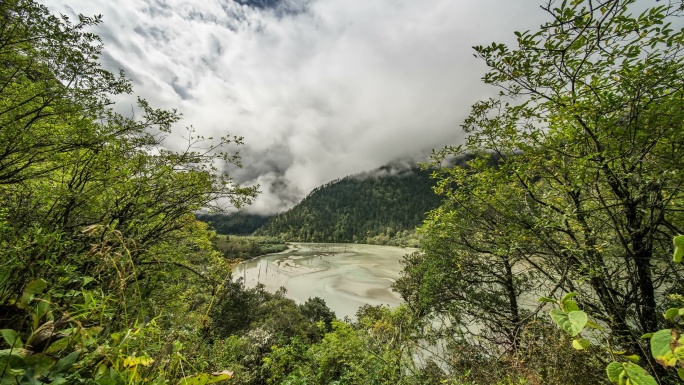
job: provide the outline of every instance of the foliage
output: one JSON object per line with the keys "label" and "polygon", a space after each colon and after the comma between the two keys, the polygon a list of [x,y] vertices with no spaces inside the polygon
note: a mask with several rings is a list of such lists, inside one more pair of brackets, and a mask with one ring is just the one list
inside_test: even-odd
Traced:
{"label": "foliage", "polygon": [[[676,327],[663,329],[656,332],[645,334],[642,338],[650,339],[650,355],[658,364],[665,368],[678,367],[677,372],[679,379],[684,380],[684,336],[680,336],[684,326],[680,321],[684,320],[684,298],[680,295],[670,295],[671,300],[680,302],[680,307],[671,307],[664,313],[664,318]],[[611,350],[608,345],[608,351],[616,357],[624,358],[624,362],[614,361],[607,365],[606,371],[610,382],[618,384],[653,385],[657,384],[657,380],[643,368],[637,364],[640,360],[639,355],[628,352]],[[559,301],[543,297],[539,301],[557,303],[562,309],[552,309],[550,313],[551,317],[562,329],[573,337],[578,336],[587,325],[597,329],[602,329],[599,325],[587,322],[588,317],[586,313],[578,308],[577,304],[572,299],[577,293],[568,293]],[[591,345],[591,341],[579,337],[573,340],[573,347],[578,350],[587,350]],[[681,263],[681,256],[677,255],[681,246],[682,235],[674,236],[675,253],[673,259],[674,263]]]}
{"label": "foliage", "polygon": [[287,250],[287,244],[275,237],[257,236],[240,236],[232,235],[228,236],[222,235],[217,235],[211,239],[214,247],[221,252],[225,259],[248,259],[267,254],[281,252]]}
{"label": "foliage", "polygon": [[[294,240],[400,243],[418,240],[411,230],[432,209],[421,232],[423,251],[406,256],[404,277],[395,284],[408,304],[395,309],[364,306],[355,321],[341,322],[319,297],[298,305],[283,292],[269,293],[259,286],[250,290],[230,276],[231,260],[285,248],[277,239],[216,236],[194,213],[227,201],[238,207],[254,197],[257,190],[238,186],[215,168],[221,162],[239,163],[239,158],[225,147],[241,143],[240,137],[203,138],[190,126],[185,147],[174,152],[164,146],[181,116],[175,111],[157,110],[139,99],[137,120],[113,112],[108,95],[132,92],[128,80],[99,68],[100,38],[88,32],[101,18],[80,16],[76,24],[29,0],[0,2],[0,280],[0,383],[205,384],[224,382],[247,384],[554,384],[614,382],[632,384],[676,381],[653,368],[682,366],[681,334],[684,298],[670,295],[670,305],[653,295],[682,289],[681,267],[668,259],[671,237],[682,232],[682,162],[683,34],[667,24],[683,10],[673,3],[656,5],[633,18],[633,0],[551,2],[545,7],[554,19],[536,32],[518,33],[518,50],[498,44],[475,49],[491,68],[484,81],[501,87],[501,97],[476,104],[463,127],[470,135],[465,146],[437,152],[436,161],[457,163],[437,171],[439,197],[430,192],[429,172],[388,168],[335,181],[318,189],[290,212],[274,218],[262,231]],[[543,292],[551,297],[565,293],[547,321],[535,317],[544,306],[525,301]],[[674,262],[682,261],[684,242],[680,235],[675,240]],[[637,336],[656,329],[648,344]],[[550,327],[551,320],[568,333]],[[608,354],[614,362],[601,363]]]}
{"label": "foliage", "polygon": [[335,319],[335,315],[320,298],[312,298],[301,305],[297,305],[293,300],[286,298],[284,288],[275,293],[266,292],[262,284],[250,289],[244,287],[242,279],[234,281],[229,279],[225,282],[216,296],[215,303],[210,312],[211,323],[209,332],[216,338],[226,338],[235,334],[250,334],[254,336],[258,335],[259,343],[254,342],[266,350],[273,343],[296,337],[305,342],[314,342],[320,339],[322,331],[317,327],[318,322],[329,323]]}
{"label": "foliage", "polygon": [[311,322],[317,323],[322,322],[326,329],[326,331],[332,331],[332,321],[336,319],[335,313],[331,310],[328,307],[323,299],[319,297],[311,297],[303,304],[299,305],[299,309],[304,317]]}
{"label": "foliage", "polygon": [[199,213],[195,214],[196,219],[208,223],[218,234],[225,235],[250,235],[268,221],[272,217],[256,214],[252,214],[241,211],[231,213]]}
{"label": "foliage", "polygon": [[86,30],[100,23],[101,17],[79,16],[78,22],[52,15],[46,7],[29,0],[11,0],[0,3],[0,105],[0,327],[4,341],[0,356],[0,376],[2,383],[156,383],[182,379],[188,383],[209,383],[230,378],[229,373],[195,374],[204,370],[202,345],[195,345],[211,305],[212,294],[220,286],[228,265],[212,247],[206,225],[195,221],[193,212],[226,201],[239,205],[249,202],[257,190],[240,187],[213,166],[219,162],[240,163],[236,155],[226,152],[228,145],[241,144],[241,137],[203,138],[190,126],[187,131],[185,148],[178,151],[167,150],[165,140],[181,117],[177,112],[154,109],[145,100],[138,99],[139,119],[125,117],[111,110],[109,96],[132,91],[129,82],[102,69],[98,63],[102,45],[99,38]]}
{"label": "foliage", "polygon": [[[163,331],[155,320],[142,324],[136,324],[127,329],[110,330],[96,319],[108,310],[107,298],[99,297],[85,286],[93,286],[91,281],[83,285],[73,297],[68,305],[77,310],[71,313],[64,312],[65,308],[49,299],[63,297],[60,293],[48,287],[44,280],[30,282],[22,296],[20,306],[28,312],[34,326],[28,336],[23,330],[5,329],[0,331],[4,340],[0,345],[5,345],[0,352],[0,364],[2,368],[1,384],[35,384],[40,382],[61,383],[79,383],[87,380],[97,384],[164,383],[170,378],[193,377],[184,375],[183,363],[188,362],[187,351],[178,340],[173,343],[173,354],[159,356],[163,351],[162,345],[173,342],[163,338]],[[200,375],[209,380],[227,379],[231,376],[227,373],[207,374]],[[22,335],[26,336],[26,342],[22,343]]]}
{"label": "foliage", "polygon": [[415,384],[424,383],[414,366],[410,351],[406,350],[410,345],[411,329],[407,323],[411,318],[404,307],[394,310],[380,307],[366,307],[357,314],[359,321],[353,325],[336,321],[332,321],[332,330],[317,344],[306,346],[297,341],[286,346],[276,346],[264,360],[264,365],[270,375],[267,383],[316,384],[342,383],[349,384]]}
{"label": "foliage", "polygon": [[404,169],[389,165],[372,172],[346,177],[329,183],[314,190],[301,202],[290,210],[274,217],[256,232],[256,234],[276,236],[289,241],[312,242],[346,242],[413,246],[415,242],[412,230],[422,222],[425,217],[425,213],[439,204],[439,199],[431,190],[432,183],[429,178],[430,172],[416,169]]}
{"label": "foliage", "polygon": [[311,363],[302,358],[309,347],[319,346],[325,339],[326,334],[332,331],[332,325],[336,322],[335,315],[320,298],[312,298],[300,305],[285,297],[284,289],[274,293],[266,292],[262,285],[252,289],[245,288],[241,280],[227,282],[217,296],[217,300],[210,314],[211,321],[209,335],[214,342],[212,354],[215,363],[221,363],[234,373],[234,381],[247,384],[278,383],[291,369]]}
{"label": "foliage", "polygon": [[[404,276],[396,286],[410,305],[423,315],[446,314],[455,327],[474,340],[484,338],[503,351],[515,352],[520,349],[520,334],[541,308],[527,299],[546,294],[579,293],[580,305],[604,326],[613,349],[639,353],[648,349],[639,336],[664,325],[658,315],[665,305],[654,293],[682,290],[681,268],[667,258],[672,237],[684,229],[682,175],[684,72],[684,32],[671,25],[682,14],[680,3],[655,3],[638,14],[635,0],[550,1],[543,7],[551,17],[538,31],[518,32],[516,49],[499,43],[475,47],[476,55],[491,68],[482,80],[500,89],[499,97],[475,103],[463,127],[468,136],[464,146],[448,147],[435,153],[435,161],[465,154],[476,156],[464,166],[440,169],[436,191],[446,197],[442,206],[429,214],[423,229],[423,253],[406,258]],[[586,320],[575,308],[555,311],[553,317],[567,330],[576,335]],[[484,326],[479,330],[472,330],[473,323]]]}

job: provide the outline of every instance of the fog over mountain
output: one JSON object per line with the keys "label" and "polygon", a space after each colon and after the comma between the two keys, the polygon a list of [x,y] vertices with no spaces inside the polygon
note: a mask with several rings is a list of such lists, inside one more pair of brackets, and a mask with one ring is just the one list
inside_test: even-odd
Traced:
{"label": "fog over mountain", "polygon": [[[182,129],[191,124],[205,136],[244,135],[245,145],[240,148],[244,169],[225,168],[239,183],[261,185],[262,194],[249,211],[271,214],[292,206],[314,188],[330,180],[374,168],[397,159],[426,156],[430,149],[461,142],[460,125],[474,102],[495,93],[479,82],[486,69],[473,55],[471,46],[499,41],[514,43],[513,30],[525,30],[537,26],[544,15],[537,1],[376,0],[368,1],[330,0],[207,0],[199,2],[176,0],[136,0],[104,1],[55,0],[47,4],[53,11],[68,14],[102,14],[104,23],[95,30],[106,44],[102,61],[109,70],[124,69],[134,85],[134,94],[148,99],[154,107],[175,108],[185,116],[171,140],[180,146]],[[133,97],[116,98],[120,112],[130,114]]]}

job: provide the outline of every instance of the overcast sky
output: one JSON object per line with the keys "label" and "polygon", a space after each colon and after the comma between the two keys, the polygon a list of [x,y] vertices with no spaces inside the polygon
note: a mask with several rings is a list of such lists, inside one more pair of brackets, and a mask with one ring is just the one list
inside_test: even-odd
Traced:
{"label": "overcast sky", "polygon": [[[260,184],[262,193],[250,210],[262,213],[274,213],[293,206],[314,188],[333,179],[372,169],[400,158],[425,156],[431,149],[459,143],[463,138],[459,127],[474,102],[496,93],[479,81],[487,68],[473,56],[472,45],[514,41],[513,31],[534,29],[545,19],[537,0],[246,0],[210,0],[194,1],[172,0],[55,0],[45,2],[55,12],[67,14],[102,14],[104,23],[94,31],[104,40],[103,65],[112,72],[122,68],[133,82],[134,94],[146,98],[156,107],[177,109],[185,116],[179,129],[191,124],[205,136],[244,135],[245,145],[240,150],[245,168],[226,170],[238,181],[246,185]],[[121,108],[130,110],[131,99],[119,101]]]}

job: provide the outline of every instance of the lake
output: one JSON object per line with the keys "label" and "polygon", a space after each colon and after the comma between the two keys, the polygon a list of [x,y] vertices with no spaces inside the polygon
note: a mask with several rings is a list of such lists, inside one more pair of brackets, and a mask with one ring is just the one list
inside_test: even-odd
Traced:
{"label": "lake", "polygon": [[287,251],[264,256],[243,262],[232,271],[234,279],[242,277],[247,287],[254,287],[259,283],[264,284],[267,290],[274,292],[281,286],[287,288],[287,296],[301,304],[311,297],[322,297],[339,318],[348,316],[353,318],[358,308],[365,304],[395,306],[403,302],[398,294],[390,290],[391,286],[399,277],[402,257],[417,250],[412,248],[358,244],[332,244],[292,243]]}

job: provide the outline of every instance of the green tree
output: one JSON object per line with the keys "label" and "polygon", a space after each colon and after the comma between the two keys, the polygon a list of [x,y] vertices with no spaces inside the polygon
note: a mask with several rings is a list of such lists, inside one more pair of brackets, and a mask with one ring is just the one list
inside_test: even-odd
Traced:
{"label": "green tree", "polygon": [[[116,76],[101,68],[98,62],[102,47],[99,38],[86,30],[100,22],[100,17],[80,16],[75,24],[66,17],[53,16],[47,8],[30,0],[12,0],[0,2],[0,200],[0,329],[4,338],[0,382],[35,383],[43,375],[50,382],[73,382],[80,378],[100,378],[102,383],[126,383],[163,381],[184,376],[182,363],[203,355],[199,346],[184,358],[182,344],[175,337],[195,342],[206,319],[212,296],[222,282],[227,267],[212,246],[207,226],[194,220],[194,212],[224,200],[239,206],[256,195],[255,188],[241,188],[213,167],[220,162],[240,163],[227,146],[241,143],[240,137],[203,138],[189,127],[186,147],[178,152],[166,149],[164,140],[181,118],[177,112],[153,108],[144,100],[138,99],[139,118],[128,118],[113,112],[108,95],[130,92],[130,84],[122,75]],[[154,368],[151,363],[166,351],[173,358]],[[8,369],[7,357],[18,367]],[[211,380],[230,377],[222,373]]]}
{"label": "green tree", "polygon": [[[85,29],[100,22],[100,18],[80,16],[77,24],[51,14],[47,8],[32,1],[14,0],[1,3],[0,52],[3,63],[0,73],[0,189],[2,245],[1,253],[8,269],[17,268],[14,293],[19,294],[24,283],[36,277],[51,274],[50,263],[70,264],[82,274],[95,275],[97,262],[85,255],[94,245],[108,239],[107,232],[115,229],[133,263],[158,261],[148,251],[194,221],[192,213],[225,198],[238,206],[253,197],[256,189],[238,187],[225,175],[218,172],[213,165],[216,161],[239,163],[238,157],[223,151],[228,145],[241,143],[241,138],[203,138],[189,127],[187,147],[181,151],[170,151],[164,148],[164,138],[181,117],[177,112],[155,109],[142,99],[137,102],[143,115],[138,119],[126,118],[112,111],[107,95],[131,91],[126,78],[115,76],[99,67],[98,58],[102,48],[99,38]],[[49,233],[55,242],[45,240]]]}
{"label": "green tree", "polygon": [[332,326],[332,321],[336,319],[335,313],[330,309],[322,298],[318,297],[311,297],[303,304],[299,305],[299,308],[302,314],[311,322],[323,322],[327,330],[330,331]]}
{"label": "green tree", "polygon": [[257,230],[256,234],[276,236],[293,241],[318,242],[350,242],[355,241],[380,244],[387,244],[392,240],[397,244],[408,239],[400,239],[399,230],[414,230],[425,217],[425,212],[438,206],[440,199],[431,189],[430,171],[389,165],[370,172],[346,177],[340,180],[336,180],[315,189],[301,202],[290,210],[274,217]]}
{"label": "green tree", "polygon": [[[478,156],[464,167],[445,168],[439,172],[437,191],[446,197],[443,207],[430,213],[425,226],[424,255],[408,261],[403,282],[403,294],[429,311],[439,310],[446,294],[464,287],[457,279],[471,276],[472,290],[498,297],[500,311],[491,312],[478,295],[447,296],[446,302],[457,301],[451,308],[472,308],[466,312],[486,323],[523,322],[513,304],[536,294],[580,292],[584,308],[611,328],[612,346],[621,346],[641,354],[645,347],[638,340],[643,333],[658,329],[660,304],[655,292],[675,290],[682,284],[682,271],[667,259],[670,241],[675,234],[684,232],[682,173],[684,169],[683,103],[684,69],[684,33],[671,25],[682,15],[682,3],[654,4],[636,16],[634,0],[585,1],[549,1],[543,6],[551,18],[538,31],[517,33],[517,49],[499,43],[475,47],[476,53],[491,68],[482,80],[501,89],[499,97],[476,103],[462,128],[469,135],[464,146],[448,147],[436,153],[436,161],[469,154]],[[504,284],[512,269],[513,277],[529,276],[523,283]]]}
{"label": "green tree", "polygon": [[[85,29],[99,23],[101,18],[80,16],[78,23],[72,24],[67,18],[59,18],[51,14],[47,8],[29,0],[10,0],[0,3],[0,54],[3,64],[0,70],[0,164],[0,183],[5,184],[19,182],[31,177],[49,172],[59,166],[50,162],[55,154],[66,152],[102,143],[117,132],[99,132],[93,125],[93,120],[109,118],[109,112],[105,107],[110,103],[106,95],[131,92],[130,84],[122,75],[116,76],[101,69],[97,61],[102,48],[99,38]],[[124,132],[133,127],[119,127]]]}

